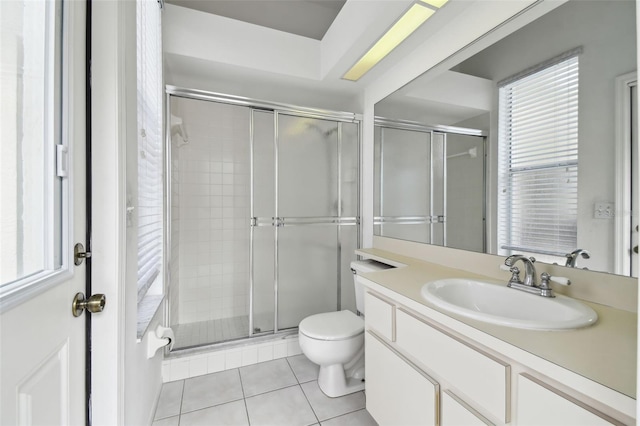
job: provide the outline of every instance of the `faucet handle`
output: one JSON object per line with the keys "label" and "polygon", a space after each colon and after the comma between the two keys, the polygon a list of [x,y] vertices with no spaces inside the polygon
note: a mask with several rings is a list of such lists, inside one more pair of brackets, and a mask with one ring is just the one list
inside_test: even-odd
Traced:
{"label": "faucet handle", "polygon": [[541,279],[541,287],[548,287],[548,285],[549,281],[566,286],[571,285],[571,281],[568,278],[564,277],[552,276],[549,274],[545,272],[544,272],[540,275]]}
{"label": "faucet handle", "polygon": [[520,270],[515,266],[511,266],[511,267],[501,263],[500,268],[502,270],[507,271],[512,273],[512,275],[509,281],[509,283],[515,283],[522,284],[522,282],[519,275]]}
{"label": "faucet handle", "polygon": [[554,298],[555,296],[553,293],[553,291],[549,285],[549,282],[551,278],[550,274],[544,272],[540,275],[541,281],[539,287],[540,291],[540,295],[544,297]]}
{"label": "faucet handle", "polygon": [[569,285],[571,284],[570,280],[564,277],[560,277],[552,276],[544,271],[540,276],[541,282],[539,286],[540,290],[540,295],[544,297],[549,297],[553,298],[554,297],[553,291],[549,285],[549,281],[559,284],[564,285]]}
{"label": "faucet handle", "polygon": [[570,285],[571,285],[571,281],[568,278],[564,277],[553,276],[549,276],[549,280],[555,283],[567,286]]}

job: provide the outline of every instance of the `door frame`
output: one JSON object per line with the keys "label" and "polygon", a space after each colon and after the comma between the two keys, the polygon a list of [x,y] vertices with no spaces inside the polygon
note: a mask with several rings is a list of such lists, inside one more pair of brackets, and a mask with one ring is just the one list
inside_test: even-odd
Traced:
{"label": "door frame", "polygon": [[126,87],[136,87],[136,1],[96,1],[92,1],[91,72],[92,109],[91,113],[92,167],[92,221],[94,225],[91,238],[92,256],[92,291],[107,295],[107,303],[101,315],[92,317],[91,379],[92,383],[91,409],[92,425],[125,424],[125,372],[127,364],[125,345],[129,334],[136,333],[135,328],[128,330],[132,318],[136,318],[136,297],[127,297],[125,284],[126,264],[126,207],[126,140],[136,140],[136,90],[126,91]]}
{"label": "door frame", "polygon": [[632,112],[629,106],[631,102],[631,87],[637,84],[637,71],[618,76],[615,80],[615,205],[614,228],[614,252],[615,274],[630,276],[631,265],[628,251],[631,246],[631,193],[632,189],[631,182],[631,165],[632,161],[630,141],[631,137],[631,116]]}

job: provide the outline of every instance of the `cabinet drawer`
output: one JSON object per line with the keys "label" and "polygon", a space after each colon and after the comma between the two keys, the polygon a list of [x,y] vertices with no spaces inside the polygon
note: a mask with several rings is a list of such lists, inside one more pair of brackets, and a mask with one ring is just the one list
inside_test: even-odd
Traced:
{"label": "cabinet drawer", "polygon": [[439,385],[423,373],[407,362],[370,332],[365,333],[366,405],[367,409],[379,425],[438,425]]}
{"label": "cabinet drawer", "polygon": [[622,423],[560,391],[541,381],[526,374],[518,374],[517,419],[518,425],[560,425],[565,426],[574,425],[578,426],[589,425],[622,425]]}
{"label": "cabinet drawer", "polygon": [[396,345],[419,362],[429,371],[434,372],[436,378],[444,378],[469,404],[481,407],[496,418],[506,423],[510,422],[510,369],[509,365],[474,348],[404,310],[398,309],[396,315]]}
{"label": "cabinet drawer", "polygon": [[492,426],[493,424],[466,404],[454,394],[448,390],[443,392],[442,391],[441,418],[440,426],[483,426],[487,425]]}
{"label": "cabinet drawer", "polygon": [[395,306],[372,293],[367,291],[365,295],[365,320],[366,328],[374,331],[379,335],[391,341],[395,341]]}

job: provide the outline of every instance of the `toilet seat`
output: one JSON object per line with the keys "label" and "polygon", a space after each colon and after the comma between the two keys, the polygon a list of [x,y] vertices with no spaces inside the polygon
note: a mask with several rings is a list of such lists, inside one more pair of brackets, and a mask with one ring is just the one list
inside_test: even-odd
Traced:
{"label": "toilet seat", "polygon": [[323,313],[310,316],[301,321],[299,325],[299,332],[310,338],[318,340],[335,341],[348,339],[363,333],[364,331],[364,323],[363,319],[357,316],[352,312],[348,310],[343,311]]}

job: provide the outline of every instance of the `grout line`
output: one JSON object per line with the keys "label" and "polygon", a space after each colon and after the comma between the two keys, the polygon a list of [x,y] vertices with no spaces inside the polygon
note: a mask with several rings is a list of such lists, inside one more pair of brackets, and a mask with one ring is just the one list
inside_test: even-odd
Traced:
{"label": "grout line", "polygon": [[245,408],[245,412],[247,420],[247,422],[250,426],[250,419],[248,411],[248,405],[247,407],[246,397],[242,380],[242,376],[240,373],[240,368],[238,368],[238,374],[240,379],[240,383],[243,396],[243,401]]}
{"label": "grout line", "polygon": [[[294,386],[298,386],[302,392],[317,421],[318,424],[321,424],[318,416],[312,404],[301,385],[304,384],[299,381],[289,360],[293,356],[284,357],[298,384],[291,385],[250,396],[250,397],[254,397],[283,390]],[[240,372],[240,367],[236,368],[239,379],[245,407],[245,412],[247,417],[247,421],[250,422],[247,403],[247,397],[244,389],[244,385],[242,379],[242,375]],[[184,400],[184,396],[186,385],[186,379],[181,379],[182,383],[182,391],[180,403],[180,407],[178,417],[178,425],[181,423],[182,415],[188,413],[182,413],[182,409]],[[228,403],[235,402],[233,401],[229,401],[224,403],[214,405],[210,407],[206,407],[188,412],[191,413],[207,409]],[[325,421],[366,409],[366,407],[361,409],[356,410],[341,414],[337,416],[323,420]],[[314,382],[312,380],[303,383]]]}
{"label": "grout line", "polygon": [[362,408],[351,411],[341,414],[322,420],[326,422],[327,421],[341,417],[359,412],[360,411],[366,411],[366,407]]}
{"label": "grout line", "polygon": [[183,402],[184,398],[184,394],[186,385],[184,378],[182,381],[182,391],[181,395],[180,406],[178,416],[178,426],[179,426],[181,422],[182,410]]}
{"label": "grout line", "polygon": [[[241,378],[240,377],[240,382],[241,388],[243,395],[243,397],[237,399],[233,399],[225,402],[216,403],[216,404],[200,408],[186,412],[180,414],[187,414],[196,412],[230,403],[246,399],[244,397],[244,390],[243,390]],[[237,368],[213,373],[206,374],[209,375],[214,375],[216,374],[230,372],[234,370],[238,370],[240,369]],[[181,412],[182,410],[182,401],[181,403]],[[204,377],[202,376],[196,376],[199,377]],[[184,394],[184,390],[183,388],[183,392]],[[239,375],[239,370],[238,372]]]}
{"label": "grout line", "polygon": [[309,399],[301,385],[299,383],[298,387],[299,386],[312,411],[317,420],[317,424],[320,424],[320,421],[315,409],[314,409],[313,405]]}
{"label": "grout line", "polygon": [[250,419],[248,411],[248,407],[247,405],[246,398],[243,399],[243,400],[245,408],[245,412],[247,417],[247,422],[250,426],[251,424]]}
{"label": "grout line", "polygon": [[[180,414],[190,414],[205,410],[211,409],[213,408],[220,407],[220,406],[244,400],[244,398],[238,398],[240,399],[236,399],[224,402],[218,403],[213,405],[200,408],[190,411]],[[174,416],[173,416],[171,417],[176,417]]]}
{"label": "grout line", "polygon": [[243,384],[241,372],[240,374],[240,368],[236,368],[235,370],[237,371],[239,379],[242,392],[243,398],[244,399],[246,399],[246,397]]}
{"label": "grout line", "polygon": [[276,392],[293,387],[300,386],[299,384],[293,384],[291,385],[285,386],[281,388],[271,390],[267,391],[254,395],[252,395],[244,399],[256,398],[254,397],[256,397],[265,395],[271,393]]}
{"label": "grout line", "polygon": [[299,386],[301,383],[295,371],[291,365],[288,359],[292,357],[285,357],[285,361],[286,360],[288,365],[294,376],[294,377],[298,383]]}

